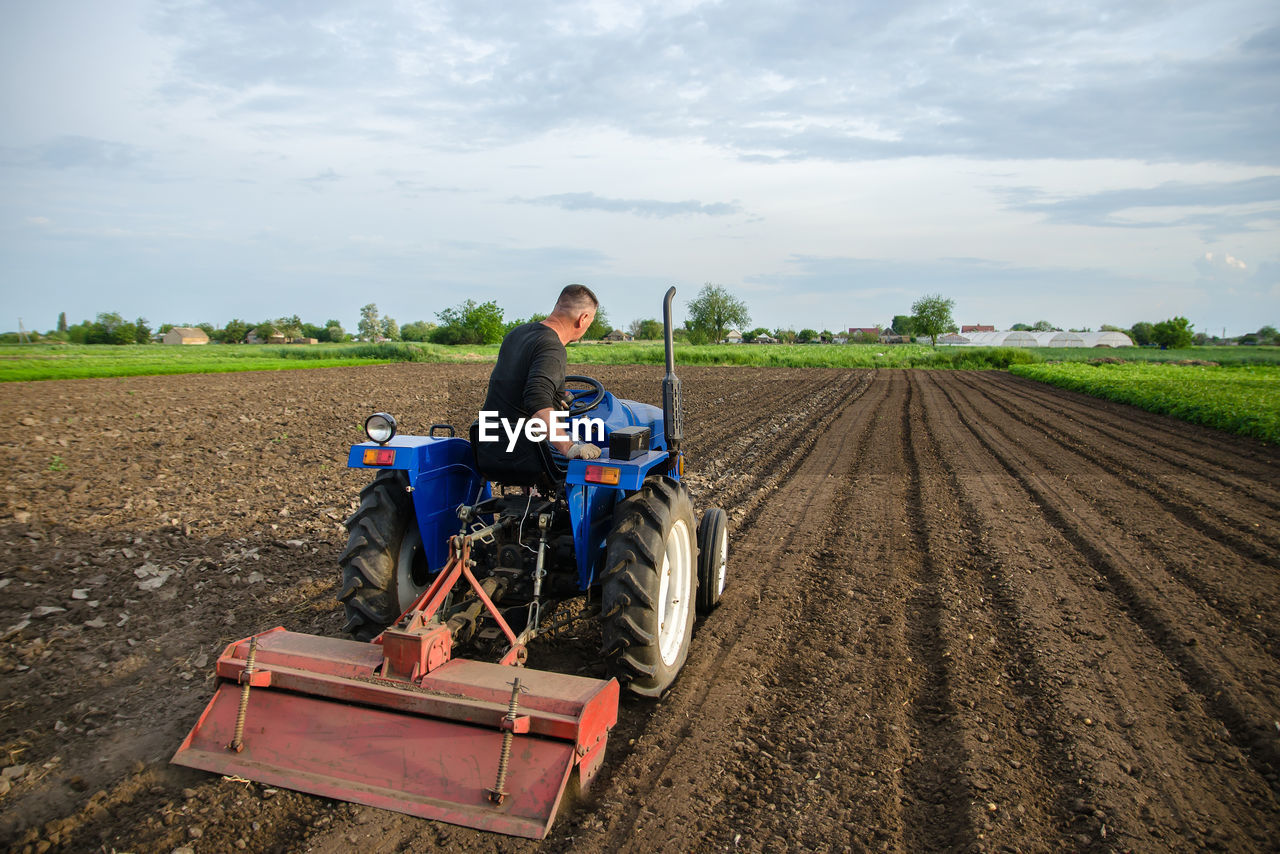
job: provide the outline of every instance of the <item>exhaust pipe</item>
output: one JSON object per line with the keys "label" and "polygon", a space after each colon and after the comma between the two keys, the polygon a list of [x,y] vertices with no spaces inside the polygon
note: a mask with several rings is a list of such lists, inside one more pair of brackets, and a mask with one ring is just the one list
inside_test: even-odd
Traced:
{"label": "exhaust pipe", "polygon": [[677,466],[679,448],[682,437],[682,411],[680,379],[674,373],[673,331],[671,308],[676,289],[673,285],[665,294],[663,311],[666,375],[663,381],[663,406],[665,438],[672,466]]}

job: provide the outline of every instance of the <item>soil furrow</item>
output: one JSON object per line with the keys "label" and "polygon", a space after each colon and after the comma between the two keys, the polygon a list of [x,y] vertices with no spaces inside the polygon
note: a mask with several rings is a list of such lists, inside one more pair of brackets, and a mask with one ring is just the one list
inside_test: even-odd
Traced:
{"label": "soil furrow", "polygon": [[[964,440],[947,418],[949,408],[934,375],[918,371],[914,377],[923,402],[922,426],[932,458],[938,460],[945,489],[956,509],[961,551],[966,554],[969,565],[966,580],[980,589],[978,623],[991,628],[994,657],[979,652],[962,659],[987,687],[982,691],[970,691],[969,701],[990,719],[990,726],[973,739],[973,752],[988,755],[988,774],[1006,778],[1023,793],[1015,828],[988,829],[987,838],[1013,837],[1038,821],[1065,835],[1070,830],[1097,830],[1096,826],[1081,828],[1079,822],[1089,820],[1072,807],[1077,803],[1096,803],[1098,799],[1091,786],[1078,776],[1073,759],[1075,741],[1059,714],[1064,701],[1050,682],[1025,623],[1004,562],[988,544],[996,536],[963,485],[958,467],[965,465],[964,457],[956,457],[956,445]],[[1034,759],[1030,768],[1021,767],[1025,755]],[[1037,789],[1047,789],[1039,805],[1036,797]],[[1007,693],[1013,701],[992,702]],[[1039,771],[1043,782],[1030,777]],[[949,438],[945,447],[939,436]],[[1004,755],[994,756],[998,746]]]}
{"label": "soil furrow", "polygon": [[[904,841],[910,850],[955,850],[970,847],[977,838],[970,806],[973,797],[963,779],[969,758],[958,729],[959,714],[953,699],[947,645],[943,637],[944,608],[940,591],[940,573],[926,527],[921,468],[913,426],[919,417],[912,383],[906,383],[906,399],[900,415],[899,449],[907,468],[907,511],[912,535],[920,561],[915,570],[916,589],[909,598],[907,636],[914,659],[918,658],[923,669],[923,678],[910,702],[910,720],[921,759],[904,771],[904,784],[909,798],[906,806],[907,830]],[[894,377],[905,382],[905,374]]]}
{"label": "soil furrow", "polygon": [[[1216,662],[1212,665],[1190,650],[1200,647],[1158,599],[1140,590],[1128,561],[1107,543],[1107,537],[1099,535],[1099,525],[1083,522],[1080,501],[1066,501],[1058,492],[1030,473],[1018,457],[998,448],[986,431],[972,428],[976,436],[1008,474],[1020,484],[1039,511],[1081,557],[1098,572],[1118,607],[1134,621],[1198,696],[1204,708],[1224,725],[1231,741],[1275,794],[1280,792],[1276,773],[1280,754],[1265,725],[1277,709],[1276,703],[1255,699],[1240,678],[1227,675],[1238,668],[1233,660],[1208,650],[1207,657]],[[1001,432],[1000,428],[984,418],[990,429]]]}
{"label": "soil furrow", "polygon": [[1040,432],[1071,453],[1096,465],[1121,480],[1127,485],[1152,497],[1168,512],[1184,524],[1195,529],[1211,540],[1227,545],[1248,560],[1280,569],[1280,539],[1270,533],[1280,526],[1280,520],[1271,514],[1255,515],[1252,520],[1219,515],[1225,525],[1220,525],[1203,515],[1203,510],[1212,497],[1202,488],[1194,493],[1166,479],[1154,486],[1149,476],[1149,471],[1138,466],[1123,454],[1099,452],[1096,445],[1082,441],[1054,427],[1051,419],[1038,418],[1020,413],[1016,407],[996,398],[989,390],[978,385],[971,379],[961,379],[962,383],[998,407],[1002,407],[1014,419]]}
{"label": "soil furrow", "polygon": [[[1065,420],[1099,435],[1108,443],[1114,443],[1148,455],[1177,470],[1189,471],[1235,491],[1271,510],[1280,510],[1280,489],[1276,485],[1280,464],[1274,451],[1254,441],[1232,436],[1228,441],[1215,441],[1218,431],[1146,412],[1135,407],[1088,396],[1020,377],[1000,373],[991,376],[990,385],[1015,396],[1020,401],[1031,401],[1058,419]],[[1163,432],[1157,426],[1163,424],[1171,429]]]}

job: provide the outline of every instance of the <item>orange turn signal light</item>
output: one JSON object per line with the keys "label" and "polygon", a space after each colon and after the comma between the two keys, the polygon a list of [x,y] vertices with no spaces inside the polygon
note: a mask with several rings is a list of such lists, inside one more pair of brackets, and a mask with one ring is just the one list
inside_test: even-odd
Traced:
{"label": "orange turn signal light", "polygon": [[394,464],[395,460],[395,450],[388,448],[370,448],[363,451],[363,462],[365,465],[378,466],[389,466]]}
{"label": "orange turn signal light", "polygon": [[617,485],[620,480],[620,469],[608,466],[592,465],[586,467],[584,478],[587,482],[598,483],[608,485]]}

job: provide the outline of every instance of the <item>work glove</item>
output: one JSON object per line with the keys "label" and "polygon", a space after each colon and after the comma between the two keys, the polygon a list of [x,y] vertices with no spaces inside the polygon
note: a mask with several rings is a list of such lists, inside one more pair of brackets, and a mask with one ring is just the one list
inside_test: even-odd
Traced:
{"label": "work glove", "polygon": [[601,454],[601,449],[596,445],[589,443],[573,443],[565,456],[569,459],[574,459],[591,460],[599,458]]}

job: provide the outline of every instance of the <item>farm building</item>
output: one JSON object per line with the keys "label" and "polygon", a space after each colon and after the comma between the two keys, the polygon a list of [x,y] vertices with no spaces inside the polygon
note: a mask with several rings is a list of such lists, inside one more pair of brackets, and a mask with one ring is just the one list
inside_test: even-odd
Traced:
{"label": "farm building", "polygon": [[601,339],[607,342],[614,343],[628,342],[634,340],[633,336],[627,332],[619,328],[614,328]]}
{"label": "farm building", "polygon": [[209,337],[203,329],[186,327],[174,327],[164,334],[162,343],[168,345],[204,345],[209,343]]}
{"label": "farm building", "polygon": [[249,344],[284,344],[288,342],[283,334],[278,330],[273,328],[265,339],[258,334],[257,330],[251,330],[247,335],[245,341]]}
{"label": "farm building", "polygon": [[951,346],[959,346],[966,345],[971,343],[970,338],[954,332],[951,332],[938,336],[936,343]]}
{"label": "farm building", "polygon": [[989,332],[995,332],[996,330],[993,325],[980,325],[962,325],[960,332],[963,334]]}
{"label": "farm building", "polygon": [[732,344],[741,344],[743,340],[742,334],[737,329],[731,329],[727,332],[724,344],[725,343]]}

